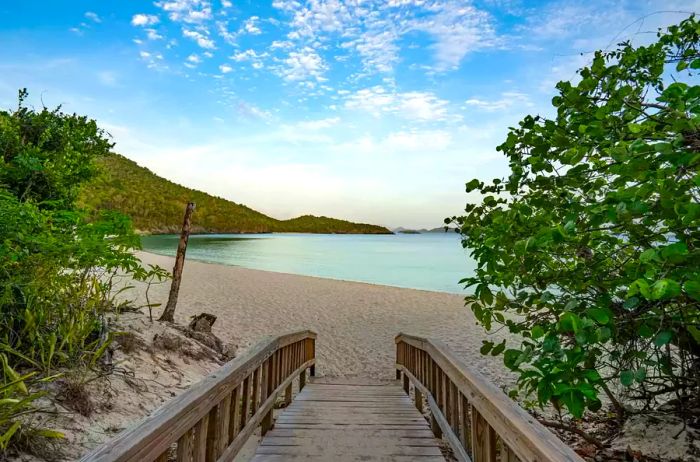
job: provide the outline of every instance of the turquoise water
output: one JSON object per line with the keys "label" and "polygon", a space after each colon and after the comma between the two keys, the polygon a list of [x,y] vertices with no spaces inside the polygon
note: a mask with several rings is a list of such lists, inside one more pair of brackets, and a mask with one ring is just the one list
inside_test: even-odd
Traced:
{"label": "turquoise water", "polygon": [[[430,233],[414,235],[403,234],[391,235],[316,235],[312,234],[214,235],[195,235],[190,237],[186,258],[209,262],[272,271],[345,280],[454,293],[464,292],[458,281],[473,272],[475,265],[462,248],[457,233]],[[142,237],[144,250],[155,253],[174,256],[177,248],[178,235],[160,235]]]}

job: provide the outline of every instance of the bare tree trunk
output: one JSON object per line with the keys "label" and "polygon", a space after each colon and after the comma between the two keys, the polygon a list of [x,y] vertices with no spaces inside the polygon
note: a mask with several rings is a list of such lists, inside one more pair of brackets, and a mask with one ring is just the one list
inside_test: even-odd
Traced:
{"label": "bare tree trunk", "polygon": [[168,301],[164,311],[158,321],[163,321],[174,322],[174,315],[177,303],[182,272],[184,266],[186,250],[191,227],[191,217],[195,207],[194,202],[189,202],[186,207],[182,229],[176,256],[175,265],[173,271],[173,277]]}

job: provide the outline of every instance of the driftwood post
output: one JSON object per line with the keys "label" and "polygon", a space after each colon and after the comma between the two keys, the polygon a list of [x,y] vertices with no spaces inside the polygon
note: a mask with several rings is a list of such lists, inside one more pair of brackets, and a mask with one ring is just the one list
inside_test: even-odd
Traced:
{"label": "driftwood post", "polygon": [[174,315],[178,298],[182,272],[184,266],[186,250],[191,226],[191,217],[195,207],[194,202],[189,202],[186,207],[182,229],[177,251],[175,264],[173,271],[173,277],[168,301],[164,311],[159,319],[161,321],[174,322]]}

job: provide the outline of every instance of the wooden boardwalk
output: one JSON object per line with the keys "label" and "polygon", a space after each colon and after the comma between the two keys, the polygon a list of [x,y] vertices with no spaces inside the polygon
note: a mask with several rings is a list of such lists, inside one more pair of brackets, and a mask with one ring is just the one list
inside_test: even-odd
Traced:
{"label": "wooden boardwalk", "polygon": [[438,442],[431,431],[427,421],[419,412],[397,382],[389,385],[360,385],[337,383],[309,383],[278,417],[273,429],[265,435],[252,462],[266,462],[288,460],[330,461],[334,462],[357,461],[418,461],[423,462],[444,461]]}
{"label": "wooden boardwalk", "polygon": [[[459,359],[441,342],[404,334],[396,336],[396,382],[385,384],[333,382],[322,383],[315,378],[316,352],[316,333],[309,331],[299,331],[265,339],[158,409],[145,419],[83,457],[81,462],[232,462],[258,427],[263,438],[253,458],[253,462],[302,460],[337,462],[366,461],[446,462],[439,444],[448,444],[453,458],[459,462],[584,462],[582,458],[495,386]],[[287,407],[279,413],[274,410],[281,397]],[[421,413],[424,409],[429,412],[429,424]],[[300,391],[294,400],[294,388]]]}

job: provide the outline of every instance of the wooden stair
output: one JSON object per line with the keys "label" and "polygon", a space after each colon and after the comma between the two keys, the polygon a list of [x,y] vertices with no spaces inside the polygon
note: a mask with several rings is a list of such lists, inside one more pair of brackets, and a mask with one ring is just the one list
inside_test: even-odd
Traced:
{"label": "wooden stair", "polygon": [[266,434],[256,452],[253,462],[273,462],[285,460],[333,461],[399,461],[444,462],[438,441],[434,436],[425,418],[421,415],[398,383],[367,385],[350,384],[340,381],[328,383],[309,383],[297,396],[290,405],[279,414],[273,429]]}

